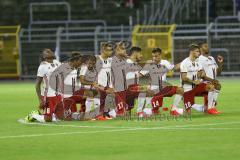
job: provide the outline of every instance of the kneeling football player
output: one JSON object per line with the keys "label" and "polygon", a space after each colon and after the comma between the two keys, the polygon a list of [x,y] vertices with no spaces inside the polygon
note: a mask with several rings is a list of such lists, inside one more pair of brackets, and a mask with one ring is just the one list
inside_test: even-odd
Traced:
{"label": "kneeling football player", "polygon": [[[154,48],[152,51],[152,60],[147,62],[147,63],[140,72],[140,75],[145,76],[149,76],[150,78],[150,85],[149,90],[146,95],[146,102],[145,99],[145,95],[141,94],[139,98],[137,99],[139,100],[137,112],[138,116],[142,117],[143,115],[144,102],[146,104],[152,104],[152,109],[150,113],[147,114],[158,114],[159,112],[159,108],[162,107],[163,99],[163,97],[170,97],[176,94],[183,94],[183,90],[181,87],[175,86],[171,86],[168,82],[167,84],[166,76],[167,72],[171,70],[178,69],[178,64],[176,65],[171,64],[166,60],[162,60],[161,54],[162,52],[160,48]],[[173,111],[169,112],[172,114]]]}
{"label": "kneeling football player", "polygon": [[[202,66],[197,61],[197,59],[200,55],[200,51],[199,46],[195,44],[191,44],[189,48],[189,57],[182,61],[180,67],[181,76],[181,80],[184,91],[183,97],[184,101],[184,105],[187,112],[189,112],[191,108],[195,109],[197,111],[202,112],[206,112],[206,107],[205,109],[204,105],[199,104],[195,104],[194,99],[195,96],[206,95],[207,95],[209,91],[213,91],[215,86],[211,83],[215,83],[216,80],[210,78],[206,76],[205,72],[203,70]],[[208,81],[208,82],[201,81],[201,79]]]}
{"label": "kneeling football player", "polygon": [[[44,117],[39,121],[52,121],[52,113],[53,115],[55,109],[55,105],[61,100],[61,96],[57,95],[54,89],[55,86],[49,86],[50,77],[53,72],[62,64],[56,60],[55,59],[54,53],[49,49],[44,49],[41,58],[42,60],[40,65],[38,69],[36,84],[36,91],[39,101],[39,108],[43,110],[43,113]],[[41,85],[43,82],[43,84],[41,89]]]}

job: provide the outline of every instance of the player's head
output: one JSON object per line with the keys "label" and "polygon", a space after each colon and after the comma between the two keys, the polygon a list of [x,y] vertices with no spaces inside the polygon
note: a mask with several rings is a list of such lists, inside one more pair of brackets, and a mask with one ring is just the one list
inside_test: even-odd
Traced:
{"label": "player's head", "polygon": [[113,44],[109,42],[102,42],[101,45],[101,54],[107,57],[111,57],[113,52]]}
{"label": "player's head", "polygon": [[208,43],[206,42],[201,42],[197,45],[199,45],[201,54],[204,55],[205,55],[209,54],[209,50]]}
{"label": "player's head", "polygon": [[136,62],[140,62],[141,61],[143,56],[141,52],[142,51],[140,47],[132,46],[134,47],[131,47],[129,54],[129,56],[136,60]]}
{"label": "player's head", "polygon": [[152,51],[152,60],[157,63],[159,63],[161,61],[162,57],[161,54],[162,56],[162,50],[159,48],[154,48]]}
{"label": "player's head", "polygon": [[50,50],[52,49],[44,49],[42,53],[41,60],[41,61],[45,61],[49,63],[53,63],[54,58],[55,60],[55,56],[54,53]]}
{"label": "player's head", "polygon": [[189,55],[195,58],[198,58],[200,55],[200,49],[198,45],[196,44],[190,44],[189,47]]}
{"label": "player's head", "polygon": [[71,54],[70,58],[69,59],[69,60],[74,68],[76,68],[80,67],[80,66],[82,63],[82,56],[80,52],[76,51],[72,51]]}
{"label": "player's head", "polygon": [[123,57],[127,57],[126,47],[127,49],[126,43],[123,42],[125,41],[121,41],[117,43],[116,44],[115,51],[115,55],[118,56]]}
{"label": "player's head", "polygon": [[93,70],[95,68],[96,64],[96,57],[92,55],[91,55],[87,57],[86,63],[88,67],[89,70]]}

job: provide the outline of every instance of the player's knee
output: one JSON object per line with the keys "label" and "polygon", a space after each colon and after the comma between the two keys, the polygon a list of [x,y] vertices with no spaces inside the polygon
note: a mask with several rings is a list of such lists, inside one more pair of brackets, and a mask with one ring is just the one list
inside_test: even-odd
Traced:
{"label": "player's knee", "polygon": [[219,83],[215,85],[215,89],[217,90],[221,90],[221,84]]}
{"label": "player's knee", "polygon": [[183,88],[181,87],[177,87],[176,94],[178,94],[182,95],[184,92]]}
{"label": "player's knee", "polygon": [[71,97],[64,99],[64,105],[69,106],[77,105],[76,104],[76,100],[75,102],[74,98],[69,98]]}
{"label": "player's knee", "polygon": [[162,108],[163,100],[163,96],[155,96],[151,99],[151,104],[153,109],[154,108],[158,110],[161,106]]}
{"label": "player's knee", "polygon": [[207,84],[205,89],[207,90],[205,91],[213,91],[215,88],[215,86],[211,84]]}

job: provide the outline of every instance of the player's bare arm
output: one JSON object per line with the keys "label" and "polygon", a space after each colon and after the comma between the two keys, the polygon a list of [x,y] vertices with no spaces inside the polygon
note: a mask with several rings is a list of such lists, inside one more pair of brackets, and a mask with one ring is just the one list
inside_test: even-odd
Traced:
{"label": "player's bare arm", "polygon": [[217,71],[217,75],[220,75],[223,69],[224,60],[223,56],[219,55],[218,55],[216,60],[218,60],[216,62],[218,66]]}
{"label": "player's bare arm", "polygon": [[213,84],[218,83],[219,83],[218,80],[213,79],[205,75],[207,74],[202,70],[198,72],[198,77],[206,81],[209,81],[213,83]]}
{"label": "player's bare arm", "polygon": [[86,85],[94,85],[92,86],[96,85],[96,82],[91,82],[86,80],[85,77],[86,76],[81,75],[79,78],[81,84]]}
{"label": "player's bare arm", "polygon": [[43,107],[44,103],[41,98],[41,84],[43,80],[43,77],[37,77],[35,85],[36,93],[38,97],[39,103],[39,107]]}
{"label": "player's bare arm", "polygon": [[175,70],[173,71],[180,71],[180,64],[182,63],[177,63],[179,64],[175,64],[173,69]]}
{"label": "player's bare arm", "polygon": [[200,85],[200,80],[192,80],[187,77],[187,73],[183,72],[181,74],[182,81],[185,83],[198,85],[199,83]]}

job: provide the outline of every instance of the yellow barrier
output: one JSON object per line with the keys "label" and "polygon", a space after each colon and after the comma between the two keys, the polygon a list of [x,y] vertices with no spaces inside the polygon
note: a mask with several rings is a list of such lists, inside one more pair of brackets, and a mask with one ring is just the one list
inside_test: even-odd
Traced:
{"label": "yellow barrier", "polygon": [[19,60],[19,36],[20,26],[0,26],[0,78],[8,78],[19,77],[20,73]]}
{"label": "yellow barrier", "polygon": [[[175,29],[175,25],[136,25],[132,33],[132,44],[135,46],[139,46],[142,48],[143,56],[145,60],[151,59],[151,50],[154,48],[158,47],[162,49],[162,55],[163,59],[165,59],[171,62],[173,61],[173,55],[172,57],[173,49],[173,41],[172,34]],[[170,75],[171,75],[171,73],[167,74]]]}

